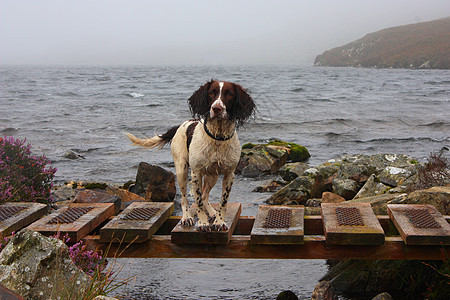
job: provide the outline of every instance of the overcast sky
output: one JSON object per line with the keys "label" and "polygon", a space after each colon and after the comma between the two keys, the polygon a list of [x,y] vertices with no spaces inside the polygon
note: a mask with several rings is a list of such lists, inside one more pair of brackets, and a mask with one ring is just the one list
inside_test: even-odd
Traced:
{"label": "overcast sky", "polygon": [[0,0],[0,64],[233,64],[312,63],[317,55],[328,49],[343,45],[372,32],[389,27],[427,21],[450,16],[450,0],[444,0],[367,0],[348,1],[344,0],[274,1],[213,1],[192,1],[84,0]]}

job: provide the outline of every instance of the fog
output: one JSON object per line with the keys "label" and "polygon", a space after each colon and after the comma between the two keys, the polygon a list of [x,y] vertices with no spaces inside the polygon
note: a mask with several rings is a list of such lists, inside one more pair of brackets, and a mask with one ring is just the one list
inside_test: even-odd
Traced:
{"label": "fog", "polygon": [[146,1],[80,0],[76,1],[44,0],[36,1],[0,0],[0,64],[74,64],[117,65],[140,64],[289,64],[312,63],[317,55],[328,49],[346,44],[369,33],[389,27],[433,20],[450,16],[450,0],[406,1],[379,0],[355,1],[208,1]]}

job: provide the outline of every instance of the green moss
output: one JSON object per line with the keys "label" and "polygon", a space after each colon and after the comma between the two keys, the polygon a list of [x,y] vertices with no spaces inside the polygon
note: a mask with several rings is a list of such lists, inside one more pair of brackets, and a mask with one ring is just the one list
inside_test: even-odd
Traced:
{"label": "green moss", "polygon": [[128,181],[123,185],[123,189],[128,190],[131,185],[135,184],[135,182],[131,180],[129,181]]}
{"label": "green moss", "polygon": [[243,145],[242,148],[243,149],[251,149],[256,146],[255,144],[251,143],[247,143]]}
{"label": "green moss", "polygon": [[416,160],[411,160],[410,163],[413,164],[417,164],[420,163]]}
{"label": "green moss", "polygon": [[298,145],[291,147],[291,152],[290,150],[289,158],[294,162],[300,162],[305,161],[310,158],[310,154],[308,150],[303,146]]}
{"label": "green moss", "polygon": [[105,183],[98,183],[95,182],[91,183],[87,183],[85,187],[87,189],[106,189],[108,185]]}

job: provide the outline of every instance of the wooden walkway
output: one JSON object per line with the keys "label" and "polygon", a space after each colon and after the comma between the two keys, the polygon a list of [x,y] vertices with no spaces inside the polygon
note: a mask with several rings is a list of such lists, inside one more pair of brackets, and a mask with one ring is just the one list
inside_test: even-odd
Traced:
{"label": "wooden walkway", "polygon": [[368,203],[353,204],[349,203],[322,203],[321,208],[321,216],[304,216],[304,206],[260,206],[256,217],[240,217],[241,207],[240,203],[229,203],[225,221],[230,230],[223,232],[198,232],[195,227],[181,226],[179,216],[170,216],[173,211],[173,203],[135,202],[115,217],[114,203],[76,203],[46,215],[46,206],[39,204],[7,203],[0,206],[0,235],[6,236],[26,226],[47,235],[52,235],[58,232],[62,235],[68,234],[73,242],[83,240],[91,250],[101,251],[105,257],[138,258],[223,258],[246,259],[406,259],[425,260],[448,260],[450,251],[450,216],[443,216],[431,205],[388,205],[389,215],[376,216]]}
{"label": "wooden walkway", "polygon": [[[298,245],[255,245],[250,242],[250,233],[256,217],[240,217],[239,221],[228,244],[224,245],[184,244],[178,244],[172,243],[170,233],[179,221],[180,217],[173,216],[168,219],[150,240],[143,243],[130,244],[104,243],[100,242],[98,235],[87,236],[84,240],[91,248],[104,251],[109,248],[107,257],[150,258],[223,258],[246,259],[371,259],[402,259],[425,260],[446,260],[450,251],[450,246],[406,245],[388,216],[376,216],[386,234],[385,243],[381,245],[370,246],[362,245],[328,245],[325,238],[321,216],[305,216],[305,229],[304,244]],[[445,216],[446,221],[450,222],[450,216]]]}

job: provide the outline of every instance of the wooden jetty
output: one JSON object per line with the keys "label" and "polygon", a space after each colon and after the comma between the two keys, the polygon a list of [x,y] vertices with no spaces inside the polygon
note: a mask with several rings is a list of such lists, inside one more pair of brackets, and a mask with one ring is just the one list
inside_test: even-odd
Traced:
{"label": "wooden jetty", "polygon": [[[114,204],[100,203],[73,203],[67,208],[57,211],[34,222],[28,227],[48,235],[59,229],[73,236],[72,242],[83,240],[91,250],[101,251],[108,257],[151,258],[183,258],[288,259],[395,259],[440,260],[448,259],[446,253],[450,253],[450,215],[442,216],[433,206],[419,205],[389,205],[389,215],[374,215],[370,205],[362,204],[346,204],[322,205],[322,215],[314,216],[304,215],[304,206],[261,206],[256,217],[240,216],[240,203],[230,203],[227,212],[226,222],[230,230],[223,232],[199,232],[193,227],[188,227],[180,224],[181,216],[169,216],[173,209],[172,203],[147,203],[141,202],[135,204],[117,216],[113,216]],[[25,209],[1,209],[11,204],[0,205],[0,212],[6,212],[0,220],[0,227],[6,223],[20,223],[21,228],[28,225],[17,216]],[[15,206],[26,207],[18,202]],[[113,242],[114,237],[121,242]],[[419,209],[418,213],[410,212]]]}

